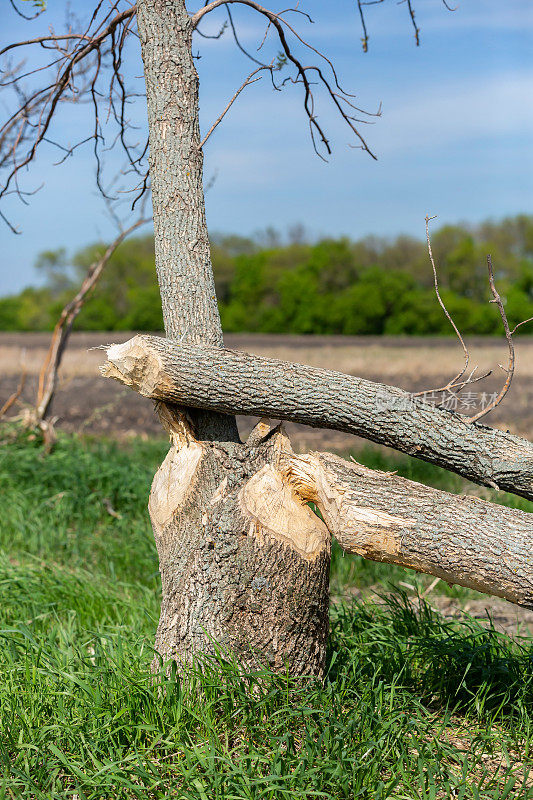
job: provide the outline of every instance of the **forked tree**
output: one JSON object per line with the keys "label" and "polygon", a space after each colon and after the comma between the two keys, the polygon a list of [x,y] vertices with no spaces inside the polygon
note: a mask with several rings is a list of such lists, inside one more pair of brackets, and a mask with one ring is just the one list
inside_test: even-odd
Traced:
{"label": "forked tree", "polygon": [[[49,65],[8,63],[4,83],[16,89],[17,106],[0,131],[4,196],[13,190],[24,195],[18,180],[44,142],[54,142],[69,158],[77,145],[64,146],[53,137],[54,124],[62,104],[85,94],[94,107],[94,127],[90,135],[96,154],[98,186],[106,193],[102,155],[104,116],[117,126],[116,144],[124,150],[140,196],[151,187],[157,269],[167,338],[143,336],[109,348],[102,372],[154,400],[172,446],[153,481],[149,504],[162,577],[162,608],[154,646],[163,660],[185,663],[216,648],[233,653],[245,667],[261,663],[299,676],[323,674],[328,625],[330,546],[334,536],[347,552],[411,568],[533,607],[532,515],[473,497],[451,495],[323,453],[295,454],[282,427],[267,420],[291,420],[353,433],[454,471],[472,481],[533,500],[533,445],[528,441],[427,404],[404,391],[338,373],[224,350],[212,270],[203,194],[203,146],[220,120],[201,139],[198,111],[198,80],[192,48],[193,32],[216,37],[224,31],[207,34],[200,28],[212,12],[224,13],[238,46],[242,48],[233,12],[237,4],[260,16],[280,55],[262,64],[262,50],[251,57],[257,62],[244,87],[264,72],[279,90],[289,80],[301,88],[313,145],[321,156],[331,149],[315,105],[318,85],[351,130],[356,145],[370,152],[358,128],[362,112],[340,85],[333,63],[303,39],[294,22],[307,16],[298,8],[276,14],[253,0],[214,0],[190,14],[183,0],[143,0],[99,3],[88,26],[70,27],[65,34],[50,33],[3,49],[5,57],[33,47],[52,50]],[[133,57],[138,35],[144,65],[149,141],[137,145],[129,125],[128,104],[134,94],[123,71],[123,59]],[[234,414],[254,415],[262,418],[244,443],[240,439]],[[465,368],[446,388],[454,392],[468,381]],[[365,50],[368,44],[363,3],[359,2]],[[33,81],[48,73],[51,80],[27,88],[28,72]],[[412,4],[405,5],[419,41]]]}

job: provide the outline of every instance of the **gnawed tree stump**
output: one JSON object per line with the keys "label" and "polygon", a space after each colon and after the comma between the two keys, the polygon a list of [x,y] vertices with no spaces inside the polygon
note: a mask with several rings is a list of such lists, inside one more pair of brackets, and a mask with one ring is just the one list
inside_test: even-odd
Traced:
{"label": "gnawed tree stump", "polygon": [[289,441],[279,428],[271,432],[268,426],[259,425],[247,443],[196,441],[184,416],[164,408],[161,415],[171,434],[171,448],[154,479],[148,504],[159,557],[162,586],[161,614],[154,647],[165,662],[191,663],[195,655],[221,650],[233,654],[244,667],[266,666],[295,675],[323,675],[329,616],[330,533],[323,522],[302,499],[281,471],[280,462],[291,453]]}
{"label": "gnawed tree stump", "polygon": [[[180,411],[168,404],[159,410],[171,434],[171,449],[154,482],[149,504],[159,556],[163,595],[155,648],[164,660],[191,663],[194,657],[221,648],[233,653],[245,667],[266,664],[294,675],[322,675],[328,619],[329,532],[279,476],[278,461],[284,438],[279,432],[253,445],[240,443],[234,416],[189,407]],[[153,202],[156,267],[161,294],[166,336],[187,344],[221,346],[223,340],[212,269],[203,192],[203,160],[198,117],[198,80],[191,48],[193,24],[183,1],[137,0],[137,23],[145,72],[149,131],[150,178]],[[265,507],[262,496],[270,498]]]}

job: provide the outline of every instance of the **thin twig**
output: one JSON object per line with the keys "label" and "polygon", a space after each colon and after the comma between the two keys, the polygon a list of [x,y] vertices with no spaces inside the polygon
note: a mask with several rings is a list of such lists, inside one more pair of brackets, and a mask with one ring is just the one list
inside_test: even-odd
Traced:
{"label": "thin twig", "polygon": [[366,22],[363,10],[363,6],[376,5],[381,3],[385,0],[371,0],[368,2],[363,2],[363,0],[357,0],[363,34],[362,40],[363,52],[368,52],[368,42],[369,38],[367,29]]}
{"label": "thin twig", "polygon": [[238,37],[236,27],[229,6],[226,6],[226,10],[235,43],[238,48],[248,59],[257,64],[261,66],[266,66],[265,64],[257,59],[243,47]]}
{"label": "thin twig", "polygon": [[521,327],[523,325],[533,321],[533,317],[529,317],[531,318],[526,319],[521,322],[518,323],[511,332],[511,336],[513,336],[517,329]]}
{"label": "thin twig", "polygon": [[444,386],[425,390],[413,393],[411,393],[411,397],[425,396],[427,394],[433,394],[439,392],[443,393],[447,391],[454,396],[457,396],[454,390],[460,391],[462,389],[466,386],[476,383],[485,379],[492,374],[492,370],[489,370],[481,375],[474,377],[474,373],[477,367],[474,367],[467,379],[449,383]]}
{"label": "thin twig", "polygon": [[23,358],[22,370],[21,375],[17,389],[11,395],[3,405],[0,410],[0,420],[4,417],[7,412],[14,404],[18,400],[22,393],[25,385],[27,373],[26,366],[24,359]]}
{"label": "thin twig", "polygon": [[416,23],[414,10],[412,6],[411,0],[407,0],[407,4],[409,11],[409,13],[415,33],[415,38],[416,46],[420,46],[420,39],[419,37],[420,31]]}
{"label": "thin twig", "polygon": [[272,63],[271,65],[259,67],[251,73],[240,87],[235,93],[226,106],[223,111],[208,131],[198,146],[198,149],[202,149],[205,144],[215,129],[222,120],[231,107],[234,102],[240,94],[247,86],[260,80],[260,77],[253,80],[252,79],[257,73],[265,69],[273,70]]}
{"label": "thin twig", "polygon": [[442,578],[436,577],[430,584],[420,595],[420,599],[422,600],[430,594],[440,581],[441,579]]}
{"label": "thin twig", "polygon": [[[438,277],[435,261],[433,255],[429,230],[429,222],[437,217],[435,216],[429,217],[427,214],[425,219],[426,227],[426,236],[428,252],[433,271],[435,291],[438,301],[446,316],[453,328],[461,344],[465,358],[465,362],[461,371],[445,386],[431,391],[447,391],[460,380],[467,370],[470,358],[469,353],[462,336],[447,309],[440,295]],[[419,396],[427,392],[418,392],[412,396]]]}
{"label": "thin twig", "polygon": [[71,40],[75,39],[80,40],[84,39],[85,41],[91,37],[81,34],[73,34],[59,35],[52,35],[40,37],[10,44],[0,50],[0,56],[4,55],[7,52],[15,48],[22,47],[34,44],[41,44],[47,41],[55,42],[65,40]]}
{"label": "thin twig", "polygon": [[493,298],[490,302],[496,304],[501,317],[509,352],[508,366],[506,370],[507,376],[505,383],[496,398],[477,414],[467,420],[470,423],[475,422],[485,416],[502,402],[510,387],[514,375],[515,367],[515,353],[513,340],[503,302],[500,295],[495,286],[494,276],[491,255],[487,255],[487,262],[490,288]]}

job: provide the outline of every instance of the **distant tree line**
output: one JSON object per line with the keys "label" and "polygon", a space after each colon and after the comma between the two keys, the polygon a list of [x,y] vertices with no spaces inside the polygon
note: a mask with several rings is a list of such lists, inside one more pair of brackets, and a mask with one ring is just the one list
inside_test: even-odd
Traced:
{"label": "distant tree line", "polygon": [[[224,330],[308,334],[451,334],[451,328],[436,300],[432,272],[425,242],[408,236],[389,238],[372,236],[356,241],[345,238],[312,241],[299,226],[283,237],[271,230],[251,238],[234,235],[213,236],[212,256]],[[491,252],[500,294],[504,297],[511,327],[533,314],[533,216],[522,216],[476,225],[449,225],[434,231],[432,242],[443,299],[463,334],[490,334],[502,332],[498,311],[490,302],[485,257]],[[162,330],[162,317],[154,264],[153,237],[146,236],[128,240],[115,252],[94,293],[77,319],[78,330]],[[105,245],[100,243],[86,247],[69,260],[64,250],[41,252],[36,265],[45,278],[44,287],[29,287],[17,295],[0,298],[0,330],[51,330],[64,303],[71,297],[88,267]]]}

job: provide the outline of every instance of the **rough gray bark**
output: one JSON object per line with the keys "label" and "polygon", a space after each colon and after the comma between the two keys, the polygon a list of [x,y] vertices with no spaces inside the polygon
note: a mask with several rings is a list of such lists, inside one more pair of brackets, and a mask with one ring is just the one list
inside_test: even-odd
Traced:
{"label": "rough gray bark", "polygon": [[287,456],[283,465],[289,483],[303,499],[316,503],[330,532],[347,552],[358,554],[371,559],[395,564],[437,576],[447,581],[499,596],[518,604],[533,608],[533,515],[498,505],[470,496],[457,496],[418,484],[389,473],[377,472],[327,453],[311,453],[303,456]]}
{"label": "rough gray bark", "polygon": [[[162,658],[188,663],[195,655],[213,651],[216,645],[235,653],[244,665],[268,664],[296,675],[322,675],[328,619],[329,535],[325,527],[278,477],[277,464],[280,434],[257,446],[240,444],[234,417],[189,408],[186,402],[180,410],[168,404],[159,405],[160,415],[171,436],[171,450],[154,479],[149,505],[159,556],[163,595],[155,646]],[[146,79],[156,259],[167,336],[182,343],[223,344],[211,264],[204,206],[198,112],[198,79],[191,52],[192,25],[183,0],[137,0],[137,19]]]}
{"label": "rough gray bark", "polygon": [[146,396],[224,412],[270,417],[353,433],[453,471],[476,483],[502,489],[533,500],[533,444],[516,436],[478,424],[469,424],[466,418],[431,406],[414,399],[404,391],[340,373],[219,348],[181,345],[158,337],[136,336],[132,341],[108,349],[108,363],[103,369],[104,374],[117,379]]}
{"label": "rough gray bark", "polygon": [[156,266],[162,301],[166,335],[182,341],[222,345],[222,334],[211,265],[203,189],[203,153],[199,147],[200,141],[198,110],[198,78],[191,52],[192,24],[183,0],[141,0],[137,4],[137,19],[146,83],[150,146],[149,160],[154,213],[154,227]]}
{"label": "rough gray bark", "polygon": [[289,442],[279,429],[269,434],[268,426],[255,432],[245,446],[230,442],[197,442],[185,425],[176,425],[170,451],[154,479],[149,506],[159,557],[163,591],[162,610],[154,647],[163,659],[190,662],[194,655],[221,649],[232,654],[243,666],[265,665],[297,675],[319,676],[323,673],[328,628],[330,536],[326,527],[282,477],[279,465],[282,454],[291,451]]}
{"label": "rough gray bark", "polygon": [[[191,52],[192,24],[183,0],[141,0],[137,4],[137,22],[143,60],[146,86],[150,149],[149,156],[153,209],[156,270],[161,294],[165,331],[168,337],[179,341],[221,345],[223,340],[214,283],[205,213],[203,185],[203,153],[200,147],[198,103],[198,78]],[[237,425],[232,417],[192,412],[192,419],[199,437],[238,441]]]}

